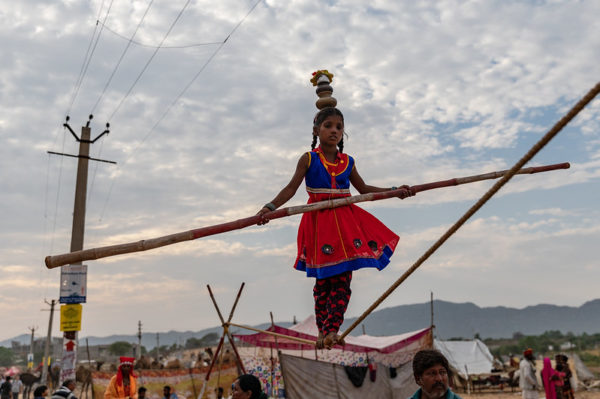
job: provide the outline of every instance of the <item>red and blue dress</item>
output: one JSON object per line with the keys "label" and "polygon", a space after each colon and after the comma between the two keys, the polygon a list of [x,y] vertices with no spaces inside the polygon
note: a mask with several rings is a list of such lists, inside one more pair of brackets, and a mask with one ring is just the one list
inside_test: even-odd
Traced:
{"label": "red and blue dress", "polygon": [[[372,267],[381,270],[386,267],[399,241],[399,237],[371,214],[355,205],[352,204],[336,208],[304,213],[299,228],[297,241],[298,245],[298,255],[294,266],[297,270],[306,272],[307,276],[322,279],[363,268]],[[354,159],[349,155],[338,152],[334,163],[328,162],[322,152],[318,148],[310,153],[309,167],[305,177],[306,188],[309,195],[308,203],[350,196],[350,175],[354,165]]]}

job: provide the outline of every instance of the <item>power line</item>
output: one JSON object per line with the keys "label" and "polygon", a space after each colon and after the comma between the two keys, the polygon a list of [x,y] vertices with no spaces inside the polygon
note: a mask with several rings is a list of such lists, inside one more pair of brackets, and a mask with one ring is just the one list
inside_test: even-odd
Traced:
{"label": "power line", "polygon": [[[230,32],[227,36],[194,76],[186,85],[176,98],[171,103],[166,109],[158,120],[146,134],[140,143],[135,148],[128,157],[121,165],[125,166],[137,152],[137,151],[153,132],[166,116],[172,108],[187,91],[223,47],[234,33],[254,10],[262,0],[257,0],[256,2],[247,13]],[[115,182],[114,178],[111,183],[107,197],[102,209],[99,221],[102,220],[104,213],[112,192]]]}
{"label": "power line", "polygon": [[[132,40],[117,32],[113,30],[106,25],[104,25],[104,29],[122,39],[127,40],[134,44],[143,47],[149,48],[174,49],[182,49],[212,45],[217,45],[222,42],[213,42],[197,43],[185,45],[171,46],[160,46],[143,43]],[[98,21],[96,22],[102,25],[102,22]]]}
{"label": "power line", "polygon": [[[89,51],[90,49],[88,45],[88,50],[86,53],[80,74],[75,86],[74,92],[66,114],[69,114],[78,94],[80,88],[92,58],[101,35],[104,24],[103,23],[94,43],[94,44],[90,54]],[[112,0],[107,10],[106,14],[104,18],[104,23],[105,23],[107,19],[113,4],[114,0]],[[96,28],[94,30],[90,44],[93,40],[97,29],[98,24],[96,24]],[[104,0],[101,6],[102,9]],[[99,11],[98,18],[99,16],[101,11]],[[89,58],[87,57],[89,52]]]}
{"label": "power line", "polygon": [[124,102],[128,97],[137,83],[148,67],[158,52],[162,45],[169,35],[172,30],[191,1],[192,0],[187,0],[186,2],[164,36],[159,45],[148,60],[143,68],[129,89],[113,112],[108,119],[110,121],[118,111]]}
{"label": "power line", "polygon": [[[95,110],[105,93],[113,78],[121,63],[131,44],[133,39],[137,33],[144,20],[154,1],[155,0],[151,0],[148,5],[136,28],[131,37],[128,41],[127,45],[123,51],[112,72],[109,78],[104,87],[102,92],[98,98],[91,111],[90,114],[93,114]],[[105,27],[105,23],[102,23],[102,26]]]}

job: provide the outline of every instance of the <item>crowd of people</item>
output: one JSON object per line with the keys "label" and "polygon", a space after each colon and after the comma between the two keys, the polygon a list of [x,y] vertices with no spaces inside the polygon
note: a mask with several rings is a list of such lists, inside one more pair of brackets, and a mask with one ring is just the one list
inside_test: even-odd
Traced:
{"label": "crowd of people", "polygon": [[[572,373],[568,364],[568,356],[561,354],[556,354],[554,368],[549,357],[543,358],[543,367],[538,378],[533,349],[528,349],[523,352],[523,359],[519,365],[519,381],[523,399],[538,399],[540,390],[544,389],[546,399],[575,399],[571,382]],[[412,361],[413,377],[419,388],[409,399],[462,399],[450,389],[452,371],[447,360],[438,350],[422,350],[417,352]],[[104,394],[104,399],[146,399],[147,390],[144,386],[137,387],[136,381],[137,377],[133,371],[134,358],[121,357],[117,372],[112,378]],[[263,392],[260,380],[251,374],[239,375],[231,387],[231,399],[266,399],[267,395]],[[24,387],[18,377],[7,376],[0,384],[0,399],[18,399]],[[77,399],[74,393],[76,385],[75,380],[68,379],[63,382],[61,387],[51,394],[50,399]],[[44,399],[48,397],[48,386],[38,384],[33,393],[34,399]],[[163,387],[163,399],[179,399],[172,387],[167,385]],[[214,390],[217,399],[224,398],[224,389],[220,387]]]}
{"label": "crowd of people", "polygon": [[522,392],[523,399],[537,399],[539,390],[543,388],[545,393],[546,399],[574,399],[574,391],[571,383],[572,373],[568,364],[568,357],[562,353],[555,356],[555,366],[553,369],[551,360],[548,356],[543,358],[543,367],[540,373],[541,387],[538,381],[534,355],[532,349],[526,349],[523,353],[523,359],[520,363],[520,377],[519,381]]}

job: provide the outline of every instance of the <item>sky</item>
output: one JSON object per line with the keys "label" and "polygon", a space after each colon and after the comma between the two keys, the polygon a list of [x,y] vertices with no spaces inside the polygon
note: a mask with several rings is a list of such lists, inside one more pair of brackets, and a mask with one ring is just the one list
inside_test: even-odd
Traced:
{"label": "sky", "polygon": [[[49,300],[58,298],[60,269],[46,269],[43,257],[69,252],[77,159],[46,152],[77,154],[78,143],[63,125],[66,116],[77,135],[93,113],[90,125],[94,138],[110,123],[110,132],[92,145],[90,156],[118,163],[90,162],[84,249],[152,238],[252,216],[287,184],[299,158],[310,146],[316,95],[310,81],[312,71],[325,68],[334,74],[334,94],[345,117],[345,151],[355,158],[358,171],[367,183],[383,187],[417,184],[508,169],[600,80],[600,1],[503,1],[290,0],[152,1],[0,0],[0,312],[3,316],[0,341],[36,329],[39,337],[47,334]],[[431,298],[489,306],[523,307],[540,303],[577,306],[598,297],[600,218],[600,99],[594,100],[527,165],[571,162],[571,169],[514,178],[391,295],[379,308],[426,302]],[[87,303],[83,305],[82,337],[135,333],[140,320],[144,331],[199,330],[220,324],[205,285],[210,284],[222,312],[227,316],[242,282],[246,283],[232,321],[245,325],[267,322],[271,311],[276,321],[302,320],[312,313],[312,279],[293,269],[299,215],[258,226],[148,251],[88,262]],[[494,184],[489,181],[425,192],[407,200],[392,199],[360,204],[402,237],[390,265],[382,271],[362,270],[355,273],[347,316],[359,316]],[[303,184],[286,206],[303,204],[308,199]]]}

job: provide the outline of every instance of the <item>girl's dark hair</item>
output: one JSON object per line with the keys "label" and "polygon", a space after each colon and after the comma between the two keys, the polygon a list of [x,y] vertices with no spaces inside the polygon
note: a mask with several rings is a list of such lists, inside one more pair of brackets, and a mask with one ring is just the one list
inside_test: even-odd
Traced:
{"label": "girl's dark hair", "polygon": [[443,366],[446,370],[449,377],[451,377],[452,373],[447,360],[439,351],[435,350],[421,350],[415,354],[412,365],[413,367],[413,373],[415,377],[420,378],[426,370],[434,366],[439,365]]}
{"label": "girl's dark hair", "polygon": [[48,389],[48,387],[44,385],[41,385],[37,387],[36,388],[34,391],[34,397],[41,397],[44,392]]}
{"label": "girl's dark hair", "polygon": [[245,374],[238,377],[239,385],[243,392],[251,391],[251,395],[250,399],[266,399],[267,397],[262,390],[261,384],[258,378],[250,374]]}
{"label": "girl's dark hair", "polygon": [[[313,127],[319,127],[327,117],[336,115],[341,117],[343,123],[344,117],[341,111],[334,107],[326,107],[322,109],[315,115],[313,123]],[[343,135],[341,140],[338,144],[339,152],[343,153],[344,142],[343,141]],[[311,145],[311,149],[314,150],[317,142],[317,136],[313,135],[313,140]]]}

